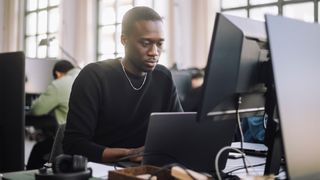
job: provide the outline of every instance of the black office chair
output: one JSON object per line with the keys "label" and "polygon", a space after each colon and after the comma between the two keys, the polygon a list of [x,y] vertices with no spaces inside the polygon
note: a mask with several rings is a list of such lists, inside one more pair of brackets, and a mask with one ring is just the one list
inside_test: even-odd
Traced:
{"label": "black office chair", "polygon": [[191,77],[192,79],[190,72],[186,71],[171,71],[172,75],[172,77],[176,86],[177,91],[180,101],[183,102],[186,98],[191,89]]}
{"label": "black office chair", "polygon": [[50,155],[49,160],[49,161],[47,162],[52,163],[57,156],[61,154],[63,154],[62,142],[64,137],[64,133],[66,124],[62,124],[60,125],[59,125],[54,141]]}
{"label": "black office chair", "polygon": [[26,167],[27,170],[36,169],[40,168],[47,162],[48,162],[50,157],[58,127],[59,127],[58,123],[53,115],[45,115],[43,116],[26,116],[26,124],[28,124],[29,126],[27,119],[30,118],[30,122],[44,122],[46,123],[39,123],[40,125],[41,126],[36,125],[34,126],[36,130],[33,134],[29,134],[29,138],[33,138],[37,141],[35,145],[33,147],[30,154]]}

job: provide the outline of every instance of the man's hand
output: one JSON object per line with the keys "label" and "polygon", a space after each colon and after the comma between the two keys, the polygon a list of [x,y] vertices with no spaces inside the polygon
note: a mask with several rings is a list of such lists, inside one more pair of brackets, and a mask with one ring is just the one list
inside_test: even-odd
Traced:
{"label": "man's hand", "polygon": [[105,148],[103,152],[102,157],[103,162],[114,162],[121,158],[128,156],[132,156],[134,157],[130,157],[129,160],[135,162],[141,162],[143,158],[142,154],[144,150],[144,146],[141,146],[143,147],[129,149],[123,148]]}
{"label": "man's hand", "polygon": [[130,161],[137,162],[141,162],[143,159],[144,146],[141,147],[132,149],[129,150],[128,156],[134,156],[130,158],[129,157]]}

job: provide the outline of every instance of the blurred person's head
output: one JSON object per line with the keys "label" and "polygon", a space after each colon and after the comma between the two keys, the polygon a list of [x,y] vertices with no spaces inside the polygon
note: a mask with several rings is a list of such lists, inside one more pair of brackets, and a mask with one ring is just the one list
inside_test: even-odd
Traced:
{"label": "blurred person's head", "polygon": [[202,86],[204,79],[204,74],[203,70],[196,68],[192,68],[191,71],[192,80],[191,85],[192,83],[192,89],[194,89]]}
{"label": "blurred person's head", "polygon": [[55,64],[52,72],[53,74],[54,79],[58,79],[65,75],[68,71],[74,68],[74,66],[69,61],[65,60],[61,60],[59,61]]}

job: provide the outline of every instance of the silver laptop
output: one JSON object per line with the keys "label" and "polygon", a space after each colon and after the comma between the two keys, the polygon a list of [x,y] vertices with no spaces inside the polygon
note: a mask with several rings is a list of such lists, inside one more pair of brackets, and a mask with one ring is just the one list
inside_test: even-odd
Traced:
{"label": "silver laptop", "polygon": [[[236,127],[236,119],[219,121],[209,121],[198,123],[196,120],[196,112],[176,112],[174,113],[151,113],[145,145],[145,149],[143,161],[143,164],[146,164],[160,166],[166,165],[172,163],[178,163],[183,165],[188,168],[201,172],[214,173],[215,171],[214,166],[214,162],[216,155],[221,148],[231,145]],[[219,168],[224,169],[227,161],[227,153],[223,153],[219,162]]]}

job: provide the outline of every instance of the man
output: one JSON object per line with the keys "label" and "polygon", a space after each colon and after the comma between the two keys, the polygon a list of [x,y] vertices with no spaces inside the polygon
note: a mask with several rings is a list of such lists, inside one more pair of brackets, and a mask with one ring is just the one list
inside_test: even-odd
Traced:
{"label": "man", "polygon": [[[163,47],[164,37],[161,17],[153,10],[147,7],[135,7],[128,11],[124,16],[122,23],[122,30],[121,41],[125,49],[125,54],[124,58],[102,61],[87,65],[80,73],[75,82],[70,96],[69,111],[63,144],[64,152],[70,154],[77,154],[86,156],[90,161],[99,162],[113,162],[122,157],[134,154],[142,150],[144,144],[150,113],[157,112],[182,111],[177,95],[170,71],[163,66],[157,64]],[[138,158],[133,160],[142,160]]]}
{"label": "man", "polygon": [[45,115],[53,111],[55,117],[58,123],[61,124],[65,123],[67,115],[68,109],[68,103],[72,85],[74,80],[80,71],[79,69],[74,67],[69,61],[65,60],[59,60],[55,65],[53,69],[53,74],[54,80],[49,85],[46,91],[40,95],[41,96],[32,102],[31,109],[31,114],[36,116]]}
{"label": "man", "polygon": [[[66,122],[66,120],[68,109],[68,103],[72,85],[74,80],[80,71],[79,69],[74,67],[69,61],[65,60],[59,60],[55,65],[52,72],[54,79],[48,86],[46,91],[39,96],[31,105],[30,113],[26,117],[26,124],[28,125],[39,126],[36,124],[40,121],[50,121],[49,116],[41,116],[49,114],[53,112],[54,116],[54,120],[56,120],[58,124],[62,124]],[[27,169],[36,169],[42,167],[48,160],[51,151],[55,133],[57,126],[56,122],[52,123],[51,121],[48,126],[42,127],[37,127],[42,129],[43,138],[39,140],[33,147],[28,160]]]}

